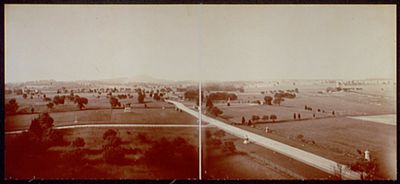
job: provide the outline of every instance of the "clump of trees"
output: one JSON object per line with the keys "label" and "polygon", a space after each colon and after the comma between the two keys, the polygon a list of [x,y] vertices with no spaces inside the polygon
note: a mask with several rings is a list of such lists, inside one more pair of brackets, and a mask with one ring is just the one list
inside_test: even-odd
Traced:
{"label": "clump of trees", "polygon": [[272,120],[274,123],[276,119],[277,121],[277,115],[273,114],[269,116],[267,115],[263,115],[262,117],[257,115],[252,115],[252,116],[248,121],[247,123],[246,120],[244,116],[242,116],[241,123],[243,125],[247,125],[249,126],[253,124],[254,123],[261,122],[265,122],[271,120]]}
{"label": "clump of trees", "polygon": [[48,102],[52,101],[51,98],[47,97],[46,98],[44,94],[43,101]]}
{"label": "clump of trees", "polygon": [[13,99],[10,99],[8,103],[5,104],[5,110],[6,114],[15,114],[17,111],[19,107],[19,106],[15,98],[11,98]]}
{"label": "clump of trees", "polygon": [[80,137],[76,137],[72,142],[70,146],[72,147],[72,149],[68,151],[61,154],[61,158],[68,163],[68,165],[76,166],[80,166],[84,164],[86,162],[85,155],[87,154],[86,150],[82,149],[85,145],[86,144],[84,139]]}
{"label": "clump of trees", "polygon": [[[197,100],[198,102],[199,96],[199,91],[197,90],[187,90],[184,94],[184,98],[190,100]],[[204,99],[203,96],[203,91],[202,93],[201,96],[202,94],[201,98]]]}
{"label": "clump of trees", "polygon": [[271,116],[270,114],[270,118],[274,123],[277,119],[277,115],[273,114]]}
{"label": "clump of trees", "polygon": [[120,99],[127,99],[129,97],[127,95],[123,94],[119,94],[116,96]]}
{"label": "clump of trees", "polygon": [[117,98],[113,97],[110,98],[110,103],[112,108],[121,107],[121,104]]}
{"label": "clump of trees", "polygon": [[260,120],[260,117],[257,115],[253,115],[252,117],[252,121],[256,121]]}
{"label": "clump of trees", "polygon": [[274,98],[270,96],[265,96],[264,99],[265,104],[270,105],[274,104],[279,105],[284,101],[284,98],[280,96],[275,96],[275,98]]}
{"label": "clump of trees", "polygon": [[81,97],[77,95],[76,94],[74,102],[76,103],[79,108],[79,109],[83,110],[81,109],[85,108],[85,105],[88,104],[88,99],[84,97]]}
{"label": "clump of trees", "polygon": [[56,105],[60,104],[64,104],[65,102],[65,95],[60,96],[58,95],[57,95],[53,97],[53,103]]}
{"label": "clump of trees", "polygon": [[[53,108],[54,105],[64,104],[67,99],[70,102],[72,102],[78,105],[76,106],[81,110],[85,108],[85,104],[86,106],[88,103],[88,99],[84,97],[80,97],[79,95],[72,95],[74,94],[72,90],[71,91],[71,95],[66,95],[68,96],[62,95],[54,95],[53,100],[49,99],[51,98],[45,97],[45,101],[52,101],[47,104],[49,108]],[[51,105],[52,103],[53,105]]]}
{"label": "clump of trees", "polygon": [[233,100],[237,100],[237,98],[238,98],[236,94],[232,93],[220,92],[215,92],[217,93],[212,93],[208,95],[208,98],[214,101],[215,100],[229,100],[227,99]]}
{"label": "clump of trees", "polygon": [[116,134],[118,134],[115,130],[109,129],[103,134],[103,158],[106,163],[115,164],[121,164],[125,163],[125,153],[122,147],[121,146],[122,142],[121,138]]}
{"label": "clump of trees", "polygon": [[274,104],[280,105],[281,103],[282,101],[283,103],[284,99],[280,97],[275,97],[273,101]]}
{"label": "clump of trees", "polygon": [[82,147],[86,144],[84,139],[80,137],[79,137],[75,138],[75,139],[72,143],[73,148],[74,147],[79,147],[77,148]]}
{"label": "clump of trees", "polygon": [[230,84],[221,84],[209,83],[211,84],[206,84],[204,87],[205,90],[210,91],[235,91],[244,92],[244,91],[243,87],[235,87],[234,85]]}
{"label": "clump of trees", "polygon": [[231,141],[228,141],[224,142],[224,145],[222,150],[227,153],[230,154],[236,153],[236,148],[235,144]]}
{"label": "clump of trees", "polygon": [[145,93],[141,91],[139,91],[138,94],[138,99],[137,97],[138,103],[144,103],[145,95]]}
{"label": "clump of trees", "polygon": [[54,107],[54,103],[51,102],[46,105],[48,109],[52,109]]}
{"label": "clump of trees", "polygon": [[292,99],[296,97],[296,94],[294,93],[281,92],[279,93],[275,93],[274,97],[277,98],[288,98]]}
{"label": "clump of trees", "polygon": [[181,137],[177,137],[171,140],[164,137],[160,139],[152,142],[152,146],[144,153],[144,159],[147,164],[153,166],[169,170],[174,170],[184,168],[178,172],[181,174],[192,174],[190,169],[184,169],[187,168],[196,168],[197,158],[197,151],[196,147],[191,144],[185,139]]}
{"label": "clump of trees", "polygon": [[350,165],[350,169],[352,170],[360,173],[361,179],[374,179],[378,172],[378,160],[375,158],[374,158],[370,160],[365,159],[363,152],[359,150],[357,150],[359,156],[356,160],[355,162]]}
{"label": "clump of trees", "polygon": [[10,89],[5,89],[4,92],[6,94],[12,94],[12,90]]}
{"label": "clump of trees", "polygon": [[161,100],[161,98],[163,95],[163,93],[154,93],[153,95],[153,99],[157,101]]}
{"label": "clump of trees", "polygon": [[222,151],[226,154],[232,154],[236,153],[236,148],[235,144],[231,141],[223,141],[223,136],[224,138],[226,134],[224,131],[220,130],[217,131],[213,133],[212,134],[210,130],[207,130],[206,133],[206,141],[209,146],[217,148],[222,148]]}
{"label": "clump of trees", "polygon": [[209,98],[207,98],[206,103],[207,112],[215,116],[219,116],[219,115],[223,114],[223,110],[222,112],[218,107],[214,106],[212,100]]}
{"label": "clump of trees", "polygon": [[69,144],[65,139],[64,141],[64,136],[62,132],[61,131],[57,131],[53,129],[54,125],[54,119],[48,114],[50,113],[41,113],[38,117],[32,120],[30,127],[26,136],[27,140],[27,143],[40,149],[43,149],[51,146],[58,145],[65,145]]}
{"label": "clump of trees", "polygon": [[21,89],[15,89],[14,92],[16,95],[22,95],[23,94],[23,90]]}
{"label": "clump of trees", "polygon": [[270,105],[272,105],[272,100],[274,99],[270,96],[265,96],[264,98],[265,104]]}

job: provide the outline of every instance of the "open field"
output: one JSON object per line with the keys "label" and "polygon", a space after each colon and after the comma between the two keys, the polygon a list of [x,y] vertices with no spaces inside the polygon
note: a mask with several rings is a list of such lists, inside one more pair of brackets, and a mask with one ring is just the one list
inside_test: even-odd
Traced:
{"label": "open field", "polygon": [[392,125],[396,126],[397,125],[396,120],[396,114],[388,114],[390,115],[385,115],[367,116],[360,116],[350,117],[350,118],[363,120],[371,122],[381,123],[385,124]]}
{"label": "open field", "polygon": [[[123,109],[108,109],[88,110],[68,112],[56,112],[50,113],[53,119],[55,125],[64,125],[74,123],[74,120],[77,119],[79,123],[107,123],[111,122],[126,123],[136,123],[140,124],[144,123],[155,124],[191,124],[196,123],[196,119],[190,115],[176,111],[170,104],[163,102],[162,104],[169,108],[164,109],[160,108],[151,108],[147,109],[141,108],[136,108],[131,112],[123,112]],[[28,129],[32,119],[38,116],[37,114],[27,114],[25,115],[18,115],[6,116],[5,121],[5,131],[13,130]]]}
{"label": "open field", "polygon": [[[141,179],[152,178],[169,179],[173,178],[194,179],[198,177],[198,129],[194,127],[173,127],[173,125],[197,125],[197,118],[187,113],[176,110],[174,105],[160,100],[155,100],[147,95],[144,99],[147,107],[138,102],[138,93],[131,92],[133,98],[119,99],[122,104],[132,103],[132,112],[124,112],[123,108],[111,109],[109,98],[103,92],[98,99],[97,93],[74,93],[88,99],[89,103],[81,111],[75,103],[67,101],[62,105],[58,105],[51,109],[47,107],[42,97],[24,98],[20,95],[5,95],[6,102],[14,97],[20,108],[16,114],[7,114],[5,118],[5,131],[26,130],[31,126],[31,121],[42,112],[48,112],[54,120],[54,126],[109,124],[122,125],[149,125],[153,127],[105,127],[88,128],[78,127],[55,130],[63,133],[68,145],[53,145],[46,149],[35,153],[26,143],[20,142],[19,134],[6,135],[6,178],[30,178],[34,175],[38,178],[118,178]],[[282,83],[278,85],[248,85],[243,92],[233,92],[239,97],[227,106],[226,101],[213,101],[214,105],[223,111],[223,114],[216,118],[227,123],[288,145],[349,166],[360,156],[356,150],[369,150],[373,159],[377,159],[378,167],[376,179],[396,179],[396,131],[393,127],[396,108],[395,86],[364,85],[362,91],[350,92],[318,93],[333,85],[324,84],[294,85]],[[338,177],[324,172],[293,159],[255,144],[243,144],[243,139],[229,134],[220,135],[222,130],[207,125],[203,130],[203,179],[338,179]],[[102,135],[109,129],[116,130],[123,143],[117,148],[123,151],[123,160],[118,163],[109,163],[105,158],[104,146],[107,142]],[[297,87],[299,91],[294,99],[286,99],[279,105],[258,105],[255,101],[263,101],[264,96],[274,96],[270,90],[291,90]],[[254,114],[260,117],[273,115],[277,115],[276,123],[269,120],[253,121],[253,127],[240,124],[243,116],[248,122]],[[169,95],[196,112],[196,101],[182,100],[177,96],[184,96],[184,92],[177,92]],[[85,144],[82,148],[73,147],[72,142],[78,137],[84,138]],[[56,95],[54,89],[45,91],[47,97],[52,98]],[[78,161],[68,163],[65,159],[72,156],[75,160],[78,152]],[[171,125],[171,127],[154,127],[156,125]],[[292,116],[301,114],[300,120]],[[36,110],[33,114],[29,111],[32,107]],[[127,93],[117,92],[112,95],[125,94]],[[202,113],[207,111],[204,103]],[[267,126],[271,132],[264,133]],[[313,110],[305,110],[305,105]]]}
{"label": "open field", "polygon": [[[5,100],[6,102],[13,98],[17,100],[19,107],[19,111],[22,113],[31,113],[31,108],[34,108],[34,113],[43,112],[63,112],[78,111],[80,110],[76,104],[65,99],[65,104],[55,105],[52,109],[48,109],[46,105],[48,102],[44,101],[43,97],[34,96],[34,98],[30,99],[29,95],[26,99],[21,96],[23,95],[17,95],[13,94],[11,95],[6,95]],[[91,93],[75,93],[75,95],[79,95],[80,97],[84,97],[88,99],[89,103],[85,107],[85,109],[110,109],[110,98],[107,98],[107,95],[104,93],[100,95]],[[122,99],[118,100],[123,104],[130,103],[133,108],[144,108],[144,104],[138,103],[137,99],[138,95],[131,92],[132,98]],[[153,100],[153,99],[147,96],[145,99],[145,102],[148,108],[160,108],[164,107],[167,108],[172,106],[162,102]],[[57,95],[61,96],[62,95],[70,95],[68,94],[58,94],[54,92],[49,92],[51,93],[46,93],[46,97],[53,99]],[[114,95],[126,94],[128,93],[114,93]],[[98,95],[101,98],[97,98]]]}
{"label": "open field", "polygon": [[[246,123],[254,115],[260,116],[274,114],[278,117],[275,124],[271,120],[256,122],[254,128],[248,126],[240,125],[238,127],[251,131],[286,144],[311,152],[347,165],[354,163],[356,159],[361,157],[356,150],[369,150],[373,159],[377,159],[379,167],[377,172],[378,178],[391,179],[396,178],[396,129],[391,125],[395,125],[396,108],[395,85],[391,86],[385,85],[378,86],[374,85],[370,85],[356,86],[364,89],[356,92],[316,93],[323,90],[330,85],[315,85],[303,86],[299,85],[293,86],[287,85],[286,88],[282,86],[261,86],[246,88],[244,93],[237,93],[239,100],[232,100],[229,107],[225,102],[217,102],[213,103],[224,112],[219,118],[228,123],[241,124],[242,117],[245,117]],[[263,101],[263,97],[266,95],[274,96],[268,92],[263,95],[259,91],[280,90],[293,89],[296,87],[300,91],[294,99],[285,99],[281,105],[260,105],[252,102],[258,100]],[[301,114],[301,120],[292,118],[294,113]],[[314,109],[311,111],[303,109],[305,105]],[[267,126],[272,132],[267,134],[264,132]],[[378,121],[391,124],[390,126],[373,121]],[[351,117],[356,116],[359,120],[347,118],[347,116]],[[335,110],[335,116],[331,113]],[[320,112],[316,111],[320,108]]]}
{"label": "open field", "polygon": [[[358,120],[346,118],[333,118],[329,119],[319,119],[278,123],[256,124],[254,128],[240,125],[239,127],[278,141],[327,158],[349,166],[358,158],[357,149],[362,150],[368,149],[371,153],[372,157],[377,159],[379,163],[379,177],[386,178],[396,178],[396,164],[392,161],[396,159],[396,130],[390,125],[385,125],[377,123],[368,123]],[[267,126],[273,133],[264,133]]]}
{"label": "open field", "polygon": [[[227,133],[221,135],[221,131],[216,128],[208,128],[203,131],[204,162],[204,179],[335,179],[333,176],[273,151],[264,148],[255,144],[243,144],[243,140]],[[233,142],[235,146],[235,151],[231,152],[224,150],[224,142]],[[215,139],[221,140],[221,145],[215,144]]]}
{"label": "open field", "polygon": [[[314,113],[318,117],[328,117],[332,115],[332,111],[335,111],[336,116],[355,115],[367,115],[390,114],[396,113],[396,105],[395,86],[384,86],[387,90],[380,93],[378,91],[379,87],[363,86],[363,90],[359,92],[340,92],[319,94],[318,91],[326,89],[322,87],[308,86],[298,86],[284,87],[279,88],[275,87],[271,88],[263,87],[246,89],[244,93],[237,93],[238,99],[231,102],[231,106],[227,107],[226,103],[214,103],[224,111],[224,115],[232,119],[232,121],[240,122],[242,115],[247,119],[254,115],[269,115],[274,113],[278,116],[278,120],[289,120],[293,119],[293,113],[300,113],[302,118],[311,118]],[[267,93],[263,95],[260,91],[266,91],[282,89],[284,90],[298,88],[299,92],[294,99],[285,99],[280,106],[276,105],[270,106],[247,103],[258,100],[264,101],[264,96],[273,96],[273,94]],[[303,108],[306,106],[313,108],[313,111],[308,111]],[[318,113],[317,108],[322,111]]]}

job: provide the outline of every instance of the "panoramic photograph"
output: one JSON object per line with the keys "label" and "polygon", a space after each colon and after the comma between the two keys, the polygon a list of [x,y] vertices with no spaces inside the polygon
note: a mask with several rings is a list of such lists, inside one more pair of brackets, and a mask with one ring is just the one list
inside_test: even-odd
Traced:
{"label": "panoramic photograph", "polygon": [[28,5],[5,4],[5,8],[4,167],[4,180],[91,179],[250,180],[397,180],[396,41],[396,5]]}

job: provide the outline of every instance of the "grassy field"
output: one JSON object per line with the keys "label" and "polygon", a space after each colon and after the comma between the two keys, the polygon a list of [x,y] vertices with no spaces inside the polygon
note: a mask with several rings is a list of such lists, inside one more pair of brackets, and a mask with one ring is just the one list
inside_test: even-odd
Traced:
{"label": "grassy field", "polygon": [[[18,112],[19,110],[22,113],[31,113],[31,109],[33,106],[35,113],[42,112],[61,112],[78,111],[80,110],[76,104],[65,99],[65,104],[55,105],[52,109],[48,109],[47,104],[50,102],[45,102],[42,97],[35,96],[31,100],[29,95],[25,100],[21,95],[17,95],[11,94],[13,95],[5,95],[5,100],[7,103],[10,99],[15,98],[19,106]],[[84,107],[87,109],[110,109],[111,105],[110,104],[110,100],[104,93],[98,96],[101,98],[97,98],[98,94],[86,93],[75,93],[75,95],[79,95],[81,97],[86,97],[88,100],[88,104]],[[148,96],[146,96],[145,101],[146,105],[150,108],[173,107],[172,105],[158,101],[154,100]],[[130,93],[134,98],[120,99],[121,105],[131,103],[133,108],[144,108],[144,104],[138,103],[137,99],[138,95],[135,93]],[[68,94],[58,94],[54,92],[46,92],[46,97],[53,99],[54,96],[59,95],[70,95]],[[124,94],[128,94],[126,93],[115,93],[112,95]]]}
{"label": "grassy field", "polygon": [[[264,148],[255,144],[243,144],[243,140],[232,135],[228,134],[218,136],[218,140],[221,140],[221,145],[217,145],[209,140],[215,139],[221,130],[214,128],[207,128],[202,132],[209,132],[212,136],[208,137],[207,135],[203,135],[203,159],[204,157],[203,167],[205,171],[204,179],[284,179],[336,179],[331,175],[292,159],[285,156]],[[231,152],[224,150],[224,142],[233,142],[237,151]]]}
{"label": "grassy field", "polygon": [[[142,123],[155,124],[191,124],[196,123],[196,119],[188,114],[176,111],[170,104],[163,102],[157,102],[158,107],[150,107],[146,109],[141,107],[139,108],[133,108],[132,112],[123,112],[123,109],[109,109],[86,110],[67,112],[50,112],[51,117],[54,119],[54,124],[56,125],[74,124],[74,120],[77,119],[79,123],[137,123],[144,124]],[[11,115],[5,117],[5,131],[14,130],[25,129],[29,128],[32,119],[37,117],[39,114],[25,114],[21,115]],[[161,106],[166,107],[162,110]]]}
{"label": "grassy field", "polygon": [[[318,91],[323,90],[330,85],[322,86],[318,86],[312,85],[308,86],[289,86],[285,88],[275,86],[246,88],[244,93],[238,93],[238,100],[231,101],[231,106],[227,106],[226,103],[213,103],[224,112],[220,118],[229,123],[241,123],[241,118],[245,117],[246,121],[250,119],[254,114],[259,116],[275,114],[278,118],[276,123],[269,121],[256,124],[254,128],[247,126],[238,125],[239,127],[268,137],[284,143],[348,165],[354,162],[359,156],[356,149],[363,151],[367,149],[371,152],[372,157],[377,158],[379,165],[379,178],[393,179],[396,178],[396,131],[393,126],[384,124],[347,118],[347,116],[379,115],[396,113],[396,107],[395,86],[376,86],[366,85],[361,87],[364,89],[358,92],[318,93]],[[300,90],[295,99],[287,99],[280,105],[260,105],[252,103],[247,103],[257,100],[263,101],[263,97],[266,95],[274,96],[269,93],[263,95],[259,92],[265,90],[293,89],[296,87]],[[302,120],[294,120],[293,113],[300,113]],[[268,134],[264,133],[267,126],[273,133]],[[313,108],[312,112],[303,108],[306,105]],[[335,116],[332,115],[332,111],[335,111]],[[318,108],[322,112],[317,112]]]}
{"label": "grassy field", "polygon": [[[244,129],[251,131],[278,141],[316,154],[335,161],[348,165],[352,164],[359,156],[356,149],[363,150],[369,150],[373,158],[377,158],[379,165],[379,177],[390,179],[396,178],[396,166],[393,161],[396,160],[396,131],[392,125],[386,125],[378,123],[372,123],[343,117],[343,118],[322,119],[280,123],[258,124],[254,128],[246,126],[238,126]],[[273,132],[271,133],[265,133],[266,126]]]}
{"label": "grassy field", "polygon": [[[271,84],[245,87],[245,93],[237,92],[238,100],[233,100],[230,107],[224,102],[213,102],[224,112],[219,118],[228,123],[240,123],[243,116],[248,120],[254,115],[277,115],[277,122],[259,122],[253,127],[241,125],[236,126],[336,161],[345,164],[351,164],[358,157],[357,150],[369,149],[373,158],[378,158],[380,178],[396,179],[396,134],[395,126],[348,118],[346,116],[357,116],[391,114],[396,114],[396,85],[362,85],[363,90],[354,92],[318,93],[333,85],[319,84],[296,85],[282,83],[277,86]],[[158,178],[162,179],[181,178],[197,178],[198,174],[197,128],[111,128],[118,132],[117,136],[121,137],[125,161],[119,164],[111,164],[105,161],[103,148],[105,141],[102,137],[107,128],[81,128],[62,130],[66,140],[70,142],[81,136],[86,141],[82,149],[83,159],[73,165],[65,160],[63,154],[74,153],[77,149],[71,145],[63,146],[52,146],[47,150],[39,154],[16,144],[16,135],[6,135],[5,140],[6,147],[5,156],[6,178],[71,178],[122,178],[137,179]],[[85,93],[74,93],[90,101],[82,111],[74,103],[70,102],[48,109],[43,99],[37,97],[24,99],[21,95],[5,95],[5,101],[15,97],[19,106],[20,114],[4,116],[5,131],[28,129],[32,120],[38,116],[38,112],[49,112],[54,121],[54,126],[75,124],[75,119],[80,124],[112,123],[147,124],[197,124],[196,118],[183,112],[176,111],[173,105],[146,97],[147,108],[138,103],[136,92],[133,98],[120,100],[121,104],[133,103],[132,112],[123,112],[123,109],[111,109],[109,99],[104,92],[98,99],[97,94]],[[220,136],[220,130],[208,127],[204,129],[203,149],[204,179],[335,179],[335,177],[299,162],[254,144],[244,145],[240,139],[228,134]],[[290,90],[296,88],[300,91],[294,99],[287,99],[280,105],[259,105],[251,102],[258,100],[262,101],[265,95],[273,96],[269,90]],[[55,91],[46,91],[47,97],[52,98],[56,95]],[[191,108],[196,104],[192,101],[181,102]],[[294,120],[293,113],[301,114],[301,120]],[[227,151],[231,142],[235,146],[235,151]],[[312,107],[312,111],[303,109],[305,105]],[[267,126],[273,133],[264,133]],[[151,150],[156,150],[157,154],[151,156]],[[33,106],[35,113],[29,114]],[[261,91],[269,91],[261,95]],[[336,114],[332,115],[333,110]]]}
{"label": "grassy field", "polygon": [[[232,101],[230,108],[224,103],[214,103],[224,111],[224,115],[236,122],[240,122],[243,115],[247,120],[253,115],[265,115],[276,114],[280,120],[289,120],[293,119],[293,113],[300,113],[303,118],[311,118],[314,114],[318,117],[328,117],[332,115],[332,111],[335,111],[336,116],[359,115],[367,115],[392,114],[396,113],[396,104],[395,89],[392,87],[385,86],[388,90],[380,93],[378,93],[379,87],[372,88],[371,86],[361,86],[365,89],[357,93],[353,92],[344,92],[320,94],[316,92],[325,88],[320,87],[320,88],[305,86],[303,88],[300,86],[296,86],[300,91],[294,99],[287,99],[279,105],[274,105],[270,106],[266,105],[259,105],[247,102],[250,102],[258,100],[263,101],[265,95],[274,96],[269,93],[263,95],[259,92],[267,90],[275,90],[277,89],[263,88],[254,88],[246,89],[246,93],[238,93],[238,100]],[[309,107],[313,108],[312,112],[304,109],[306,105]],[[282,89],[293,89],[288,87]],[[316,111],[320,109],[321,112]]]}

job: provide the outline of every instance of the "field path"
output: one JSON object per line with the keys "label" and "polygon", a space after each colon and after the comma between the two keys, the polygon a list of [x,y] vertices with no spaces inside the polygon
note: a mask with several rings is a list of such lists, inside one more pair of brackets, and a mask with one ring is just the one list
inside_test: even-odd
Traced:
{"label": "field path", "polygon": [[[341,176],[345,179],[360,179],[360,174],[349,169],[349,167],[328,159],[322,157],[302,150],[273,140],[256,134],[236,127],[232,126],[220,121],[210,117],[202,115],[202,120],[211,124],[231,134],[244,139],[247,137],[250,141],[255,143],[268,149],[270,149],[297,160],[331,174],[335,175],[339,173],[339,170],[341,170]],[[169,100],[165,100],[168,102],[174,104],[178,108],[194,116],[198,117],[198,112],[192,110],[185,106],[181,103]]]}
{"label": "field path", "polygon": [[[64,129],[83,128],[92,128],[113,127],[120,128],[139,127],[154,127],[161,128],[165,127],[172,128],[170,127],[181,128],[198,128],[198,125],[177,124],[125,124],[127,123],[122,124],[118,124],[112,123],[114,124],[107,123],[109,124],[84,124],[66,125],[56,126],[52,128],[55,129]],[[13,134],[18,134],[29,131],[27,130],[17,130],[15,131],[9,131],[5,132],[6,135]],[[203,125],[202,128],[206,128],[212,125]]]}
{"label": "field path", "polygon": [[397,126],[396,119],[396,114],[389,114],[387,115],[378,115],[360,116],[347,116],[350,118],[357,119],[365,121],[379,123],[386,124],[390,125]]}

